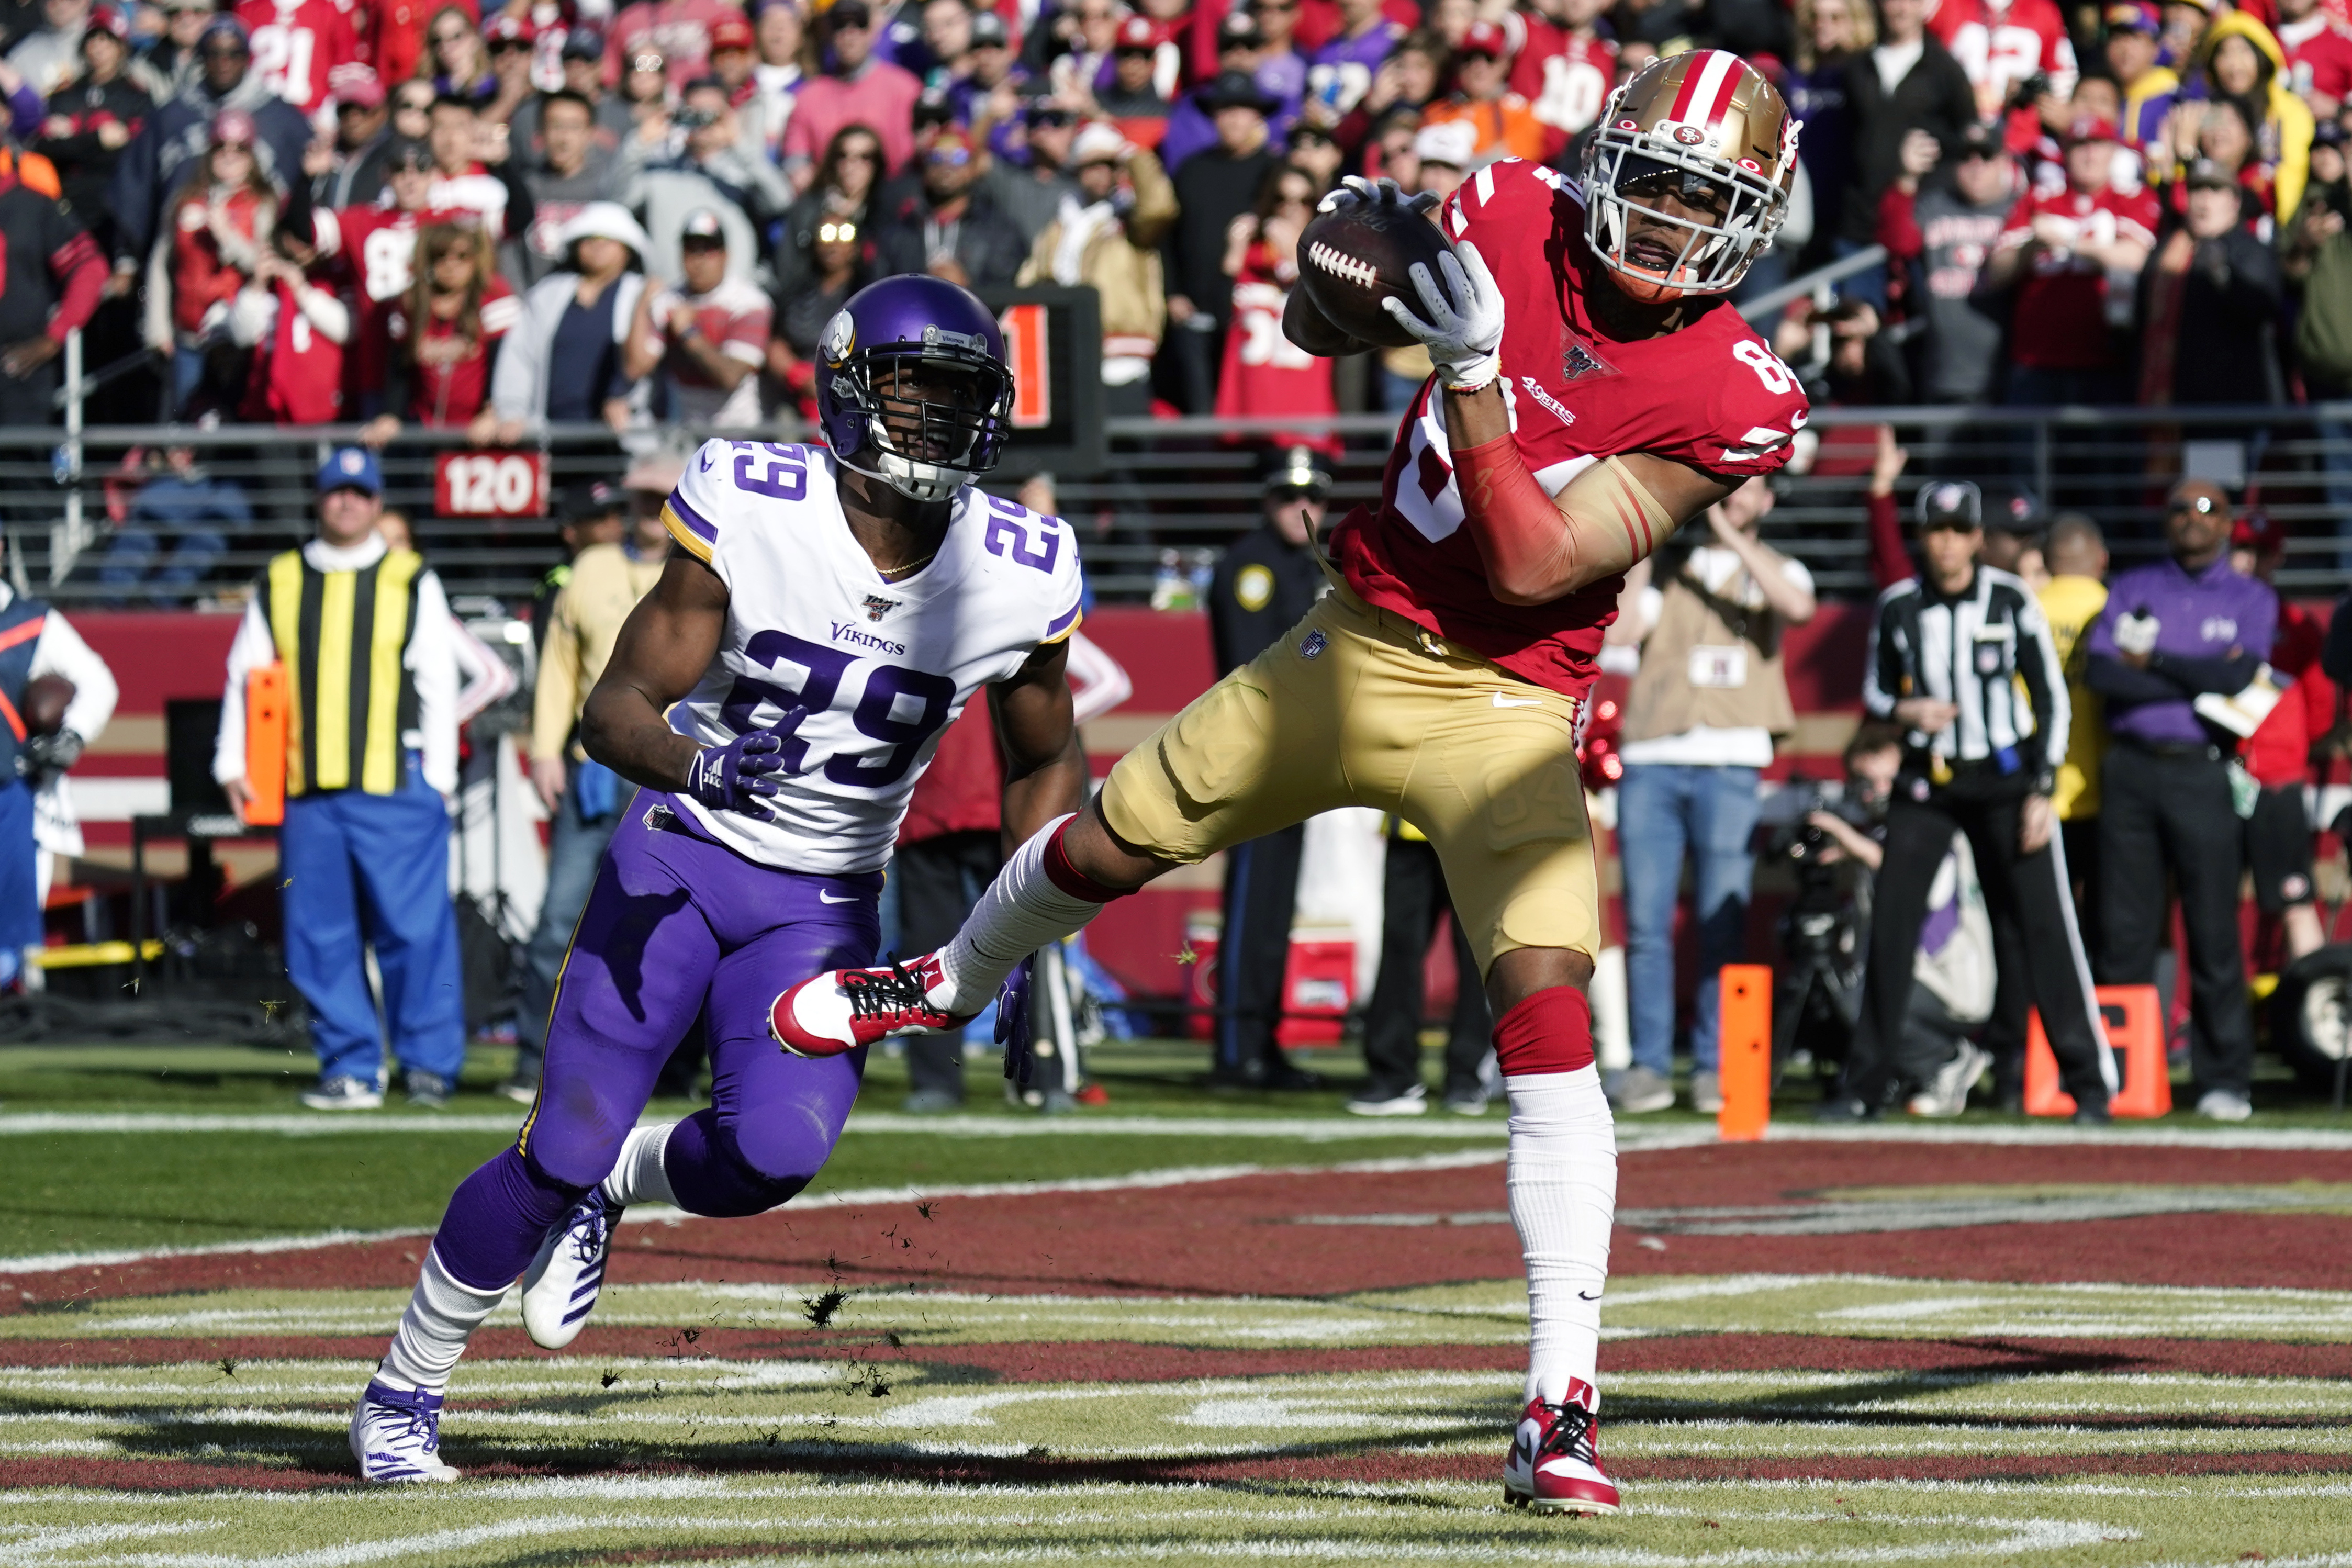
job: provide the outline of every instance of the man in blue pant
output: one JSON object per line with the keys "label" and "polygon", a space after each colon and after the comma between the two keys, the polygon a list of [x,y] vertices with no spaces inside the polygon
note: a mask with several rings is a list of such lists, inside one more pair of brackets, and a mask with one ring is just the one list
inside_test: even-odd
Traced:
{"label": "man in blue pant", "polygon": [[[274,661],[285,668],[289,699],[280,864],[288,973],[308,1005],[320,1080],[301,1100],[313,1110],[368,1110],[383,1103],[383,1040],[388,1033],[413,1104],[445,1105],[463,1063],[464,1031],[457,940],[448,882],[449,795],[457,784],[456,668],[452,624],[441,584],[413,552],[389,550],[375,531],[383,486],[375,456],[359,447],[333,452],[318,475],[320,532],[310,543],[276,557],[262,574],[230,652],[215,773],[240,814],[248,805],[245,698],[248,674]],[[372,945],[382,981],[384,1016],[380,1022],[363,958]]]}

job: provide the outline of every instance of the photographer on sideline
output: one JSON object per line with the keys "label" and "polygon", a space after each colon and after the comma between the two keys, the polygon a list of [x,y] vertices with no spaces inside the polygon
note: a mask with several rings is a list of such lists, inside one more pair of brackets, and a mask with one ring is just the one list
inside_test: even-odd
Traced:
{"label": "photographer on sideline", "polygon": [[1758,778],[1795,723],[1780,657],[1784,628],[1811,621],[1816,605],[1809,571],[1762,542],[1757,533],[1775,498],[1766,479],[1751,478],[1706,513],[1711,539],[1692,548],[1675,542],[1629,573],[1612,642],[1641,641],[1641,662],[1624,708],[1619,841],[1623,874],[1633,1065],[1618,1075],[1610,1095],[1620,1114],[1640,1114],[1671,1108],[1675,997],[1673,930],[1686,852],[1695,862],[1700,973],[1692,1035],[1691,1107],[1705,1115],[1719,1110],[1717,970],[1744,957],[1759,812]]}
{"label": "photographer on sideline", "polygon": [[1925,908],[1956,830],[1969,836],[1991,916],[1999,962],[2031,979],[2030,990],[2010,988],[2022,1002],[2038,1003],[2079,1121],[2105,1122],[2112,1066],[2103,1047],[2084,957],[2075,930],[2050,798],[2056,763],[2065,752],[2070,709],[2062,666],[2038,605],[2016,577],[1979,564],[1982,499],[1974,485],[1956,480],[1927,486],[1917,506],[1923,577],[1886,591],[1873,619],[1863,699],[1869,715],[1905,726],[1905,753],[1890,805],[1883,864],[1876,884],[1862,1013],[1839,1096],[1822,1106],[1824,1119],[1862,1120],[1876,1116],[1901,1086],[1932,1092],[1948,1060],[1920,1060],[1905,1029]]}

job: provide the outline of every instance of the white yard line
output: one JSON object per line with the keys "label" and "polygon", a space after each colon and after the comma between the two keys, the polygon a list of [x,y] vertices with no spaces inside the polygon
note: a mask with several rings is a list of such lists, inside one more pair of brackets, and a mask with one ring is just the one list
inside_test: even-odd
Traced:
{"label": "white yard line", "polygon": [[[793,1212],[919,1201],[1142,1190],[1261,1176],[1405,1173],[1498,1163],[1505,1158],[1500,1148],[1425,1155],[1392,1157],[1313,1166],[1235,1165],[1180,1167],[1108,1176],[1047,1181],[853,1189],[795,1198],[788,1206]],[[342,1231],[204,1245],[40,1255],[0,1259],[0,1276],[47,1273],[173,1258],[302,1251],[343,1245],[407,1239],[431,1236],[430,1228],[368,1232]],[[679,1222],[688,1217],[676,1209],[649,1205],[629,1209],[623,1223]]]}
{"label": "white yard line", "polygon": [[[1339,1114],[1318,1117],[1250,1118],[1127,1116],[1027,1117],[977,1115],[919,1117],[877,1111],[853,1115],[844,1134],[909,1134],[958,1138],[1211,1137],[1280,1139],[1316,1142],[1401,1139],[1501,1142],[1507,1135],[1506,1117],[1365,1119]],[[1793,1121],[1772,1123],[1767,1138],[1773,1142],[2191,1148],[2329,1152],[2352,1151],[2352,1131],[2309,1128],[2215,1128],[2171,1123],[2087,1129],[2065,1125],[1885,1123],[1854,1127],[1822,1126]],[[0,1137],[103,1133],[260,1133],[302,1138],[377,1133],[510,1133],[519,1127],[521,1114],[17,1112],[0,1114]],[[1618,1124],[1619,1149],[1629,1153],[1712,1145],[1719,1141],[1714,1129],[1697,1121]]]}

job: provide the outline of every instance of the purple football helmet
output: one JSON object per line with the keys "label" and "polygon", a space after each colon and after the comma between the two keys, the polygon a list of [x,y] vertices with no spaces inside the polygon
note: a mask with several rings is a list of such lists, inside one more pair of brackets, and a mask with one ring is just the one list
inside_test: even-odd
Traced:
{"label": "purple football helmet", "polygon": [[940,502],[997,465],[1009,433],[1013,382],[1001,330],[985,307],[965,289],[925,275],[902,275],[877,281],[855,294],[825,327],[818,346],[814,388],[821,427],[838,461],[919,501]]}

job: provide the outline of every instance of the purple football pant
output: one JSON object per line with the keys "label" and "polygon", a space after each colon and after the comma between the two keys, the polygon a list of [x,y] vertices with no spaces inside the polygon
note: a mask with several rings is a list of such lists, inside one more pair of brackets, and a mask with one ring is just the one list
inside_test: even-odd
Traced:
{"label": "purple football pant", "polygon": [[770,1034],[769,1007],[790,985],[835,968],[871,963],[878,938],[879,873],[837,876],[796,873],[759,866],[709,839],[662,794],[638,794],[607,848],[556,985],[539,1097],[514,1145],[466,1179],[454,1194],[434,1244],[445,1268],[462,1283],[479,1290],[502,1289],[525,1269],[547,1231],[582,1194],[610,1173],[669,1056],[701,1015],[714,1078],[713,1104],[677,1123],[667,1144],[663,1168],[680,1206],[698,1215],[728,1218],[761,1213],[798,1193],[825,1163],[855,1101],[866,1051],[818,1061],[786,1056]]}

